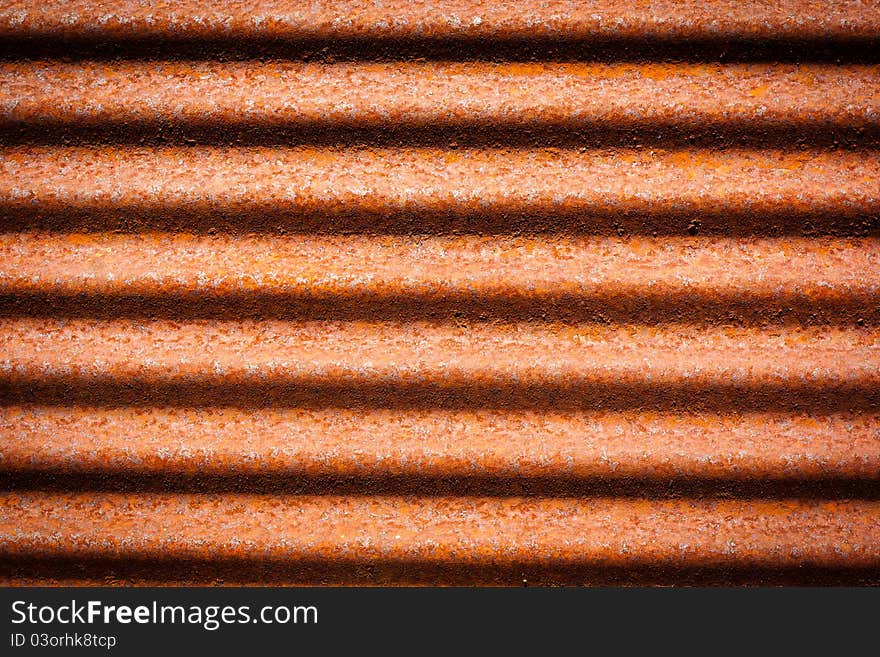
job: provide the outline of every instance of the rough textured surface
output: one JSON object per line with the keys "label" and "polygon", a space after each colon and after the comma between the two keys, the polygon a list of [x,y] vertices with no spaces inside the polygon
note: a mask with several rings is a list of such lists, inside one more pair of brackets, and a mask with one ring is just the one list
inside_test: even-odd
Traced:
{"label": "rough textured surface", "polygon": [[681,237],[623,239],[587,236],[496,237],[392,236],[244,236],[153,233],[125,235],[101,233],[71,234],[0,234],[0,316],[27,316],[37,313],[58,317],[275,318],[279,319],[422,320],[453,317],[460,321],[556,320],[568,323],[621,321],[654,323],[717,322],[736,325],[801,323],[876,326],[880,321],[880,280],[867,274],[880,268],[880,250],[875,239],[799,238],[748,239]]}
{"label": "rough textured surface", "polygon": [[181,135],[220,142],[236,139],[254,142],[345,142],[387,140],[424,143],[460,140],[468,143],[545,145],[549,143],[646,144],[666,148],[677,143],[776,143],[782,146],[843,143],[863,145],[880,137],[880,66],[667,64],[433,63],[390,64],[214,63],[85,63],[30,62],[0,65],[0,126],[24,139],[48,140],[61,134],[66,138],[99,139],[107,123],[114,126],[113,139],[168,141]]}
{"label": "rough textured surface", "polygon": [[842,34],[875,36],[880,28],[876,2],[855,0],[785,0],[780,2],[709,0],[696,6],[669,0],[602,0],[587,4],[573,0],[553,0],[537,3],[524,0],[495,4],[478,0],[384,0],[367,4],[353,0],[339,2],[327,0],[292,5],[284,0],[260,0],[251,4],[230,0],[113,0],[96,4],[87,0],[72,0],[54,8],[26,0],[4,0],[0,14],[5,31],[12,34],[47,33],[56,36],[79,34],[96,40],[106,36],[171,35],[178,33],[197,35],[312,36],[343,37],[347,35],[382,36],[423,36],[464,33],[490,37],[513,34],[529,37],[544,35],[562,37],[571,35],[596,36],[611,32],[634,35],[657,34],[684,40],[719,33],[736,37],[792,35],[825,37]]}
{"label": "rough textured surface", "polygon": [[86,0],[51,4],[0,0],[0,582],[11,584],[880,584],[880,5],[873,1],[679,2],[278,2]]}
{"label": "rough textured surface", "polygon": [[564,412],[560,411],[332,409],[264,408],[75,408],[30,405],[5,407],[0,415],[0,434],[4,442],[3,474],[54,488],[73,484],[90,489],[161,489],[175,484],[181,489],[320,491],[439,493],[466,490],[497,494],[544,491],[566,496],[609,490],[621,494],[681,495],[690,489],[702,495],[735,496],[780,491],[806,496],[875,489],[880,467],[877,433],[880,419],[872,414],[805,415],[777,413]]}
{"label": "rough textured surface", "polygon": [[[154,556],[160,553],[204,557],[227,551],[231,557],[253,554],[266,557],[339,558],[385,558],[439,560],[526,560],[595,561],[612,565],[632,561],[709,563],[734,559],[755,563],[834,565],[844,563],[876,565],[880,560],[880,529],[874,521],[880,506],[875,502],[767,503],[759,502],[697,502],[625,500],[527,500],[443,499],[415,500],[400,498],[353,499],[330,497],[279,500],[265,496],[194,497],[185,495],[152,495],[148,496],[9,494],[0,503],[16,523],[0,525],[0,550],[7,554],[22,550],[64,554],[72,544],[99,556],[114,553]],[[163,523],[175,530],[145,531],[133,537],[132,525],[160,528]],[[54,535],[59,522],[65,523],[66,538],[60,541]],[[809,540],[811,530],[821,527],[824,535]],[[643,522],[632,523],[633,513]]]}
{"label": "rough textured surface", "polygon": [[658,387],[679,382],[695,386],[815,386],[863,386],[870,399],[880,393],[880,336],[875,329],[787,328],[769,331],[746,328],[655,327],[539,324],[455,325],[418,322],[285,322],[274,320],[166,321],[16,319],[0,321],[0,373],[9,386],[24,381],[114,381],[175,382],[222,386],[230,382],[293,382],[339,384],[435,385],[504,385],[539,391],[597,381],[604,389],[643,381]]}
{"label": "rough textured surface", "polygon": [[0,150],[0,217],[12,226],[70,230],[148,229],[210,231],[230,226],[241,231],[391,232],[404,233],[444,230],[495,233],[529,231],[728,233],[796,233],[835,232],[877,234],[880,229],[880,151],[688,150],[651,150],[367,148],[338,149],[262,147],[192,147],[17,147]]}
{"label": "rough textured surface", "polygon": [[76,552],[84,561],[124,559],[160,562],[168,559],[211,565],[216,577],[238,579],[243,574],[235,570],[242,559],[267,563],[267,582],[296,576],[299,563],[307,566],[313,575],[315,563],[376,563],[378,567],[407,572],[406,579],[419,580],[423,569],[484,570],[484,579],[495,569],[515,569],[529,563],[538,572],[550,564],[560,573],[578,574],[584,567],[637,571],[646,565],[671,570],[735,568],[794,567],[869,569],[880,565],[880,526],[875,522],[880,509],[878,502],[717,502],[587,499],[386,498],[304,497],[280,500],[272,496],[108,495],[9,494],[0,499],[7,521],[0,525],[0,559],[39,556],[50,560]]}

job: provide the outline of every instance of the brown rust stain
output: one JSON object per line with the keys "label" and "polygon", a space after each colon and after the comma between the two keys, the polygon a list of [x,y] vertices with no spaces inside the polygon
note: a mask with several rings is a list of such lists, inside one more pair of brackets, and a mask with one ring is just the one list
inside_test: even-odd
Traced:
{"label": "brown rust stain", "polygon": [[340,38],[350,36],[379,37],[383,36],[425,38],[433,36],[509,36],[600,37],[606,35],[657,35],[685,40],[717,35],[738,38],[784,35],[826,37],[836,35],[877,35],[880,25],[874,2],[793,0],[772,3],[731,0],[708,0],[695,7],[668,0],[605,0],[586,4],[572,0],[555,0],[537,3],[524,0],[502,3],[488,3],[477,0],[430,1],[386,0],[377,5],[348,0],[341,2],[323,1],[293,5],[282,0],[258,0],[243,11],[240,4],[226,0],[155,1],[147,5],[129,0],[115,0],[97,5],[87,0],[73,0],[56,7],[19,0],[9,0],[0,7],[0,25],[7,34],[46,34],[56,36],[82,35],[92,38],[140,35],[242,36],[295,38],[309,36]]}
{"label": "brown rust stain", "polygon": [[392,306],[398,319],[455,316],[491,320],[548,316],[571,322],[632,315],[641,299],[643,316],[658,323],[702,319],[736,323],[785,321],[812,316],[813,322],[878,323],[878,309],[872,305],[880,283],[865,273],[880,268],[880,253],[876,240],[813,238],[740,239],[722,238],[629,238],[548,236],[537,239],[520,237],[424,236],[417,240],[400,236],[242,236],[157,233],[136,235],[8,233],[0,236],[0,314],[33,313],[84,315],[88,313],[233,317],[237,314],[285,317],[307,316],[380,318]]}
{"label": "brown rust stain", "polygon": [[180,63],[158,62],[150,66],[123,62],[111,66],[93,62],[59,64],[48,62],[6,63],[0,66],[0,102],[7,108],[0,115],[4,128],[12,130],[31,123],[44,132],[53,127],[70,132],[79,127],[97,126],[116,136],[128,129],[149,137],[172,128],[219,136],[232,130],[283,131],[287,135],[335,131],[341,141],[355,128],[372,127],[403,139],[402,126],[420,138],[443,129],[469,136],[503,128],[553,129],[556,134],[577,130],[583,139],[613,128],[634,133],[724,130],[726,138],[756,133],[772,140],[774,132],[786,131],[810,142],[815,131],[867,130],[876,135],[880,121],[880,69],[876,66],[732,64],[714,66],[686,64],[457,64],[445,63],[369,64],[358,63],[316,64],[286,62]]}
{"label": "brown rust stain", "polygon": [[558,494],[574,495],[610,480],[622,488],[657,490],[664,481],[673,490],[690,479],[717,485],[720,495],[736,492],[738,483],[753,482],[757,490],[790,480],[819,483],[828,480],[875,480],[880,472],[880,418],[873,414],[789,415],[779,413],[697,414],[644,412],[592,412],[464,410],[459,412],[288,408],[247,410],[232,408],[90,408],[39,406],[11,406],[0,409],[0,434],[4,443],[3,468],[7,475],[50,473],[43,481],[76,473],[82,486],[91,478],[99,489],[127,476],[137,487],[138,477],[202,477],[196,484],[210,489],[213,477],[232,489],[249,489],[247,476],[257,477],[258,486],[273,485],[281,489],[320,484],[323,477],[340,486],[365,478],[364,490],[406,486],[407,480],[436,480],[438,490],[456,484],[500,491],[554,485]]}
{"label": "brown rust stain", "polygon": [[875,328],[786,327],[769,331],[748,327],[724,330],[692,326],[590,325],[584,340],[571,340],[571,328],[545,323],[451,325],[428,322],[361,322],[253,320],[195,320],[182,323],[168,320],[67,320],[18,318],[0,320],[0,346],[6,363],[1,380],[13,382],[54,378],[75,380],[138,380],[158,383],[191,380],[213,382],[277,379],[417,383],[511,382],[521,386],[561,385],[586,380],[603,382],[652,381],[658,385],[689,380],[695,384],[722,385],[730,379],[755,386],[762,384],[863,385],[868,389],[880,383],[880,335]]}
{"label": "brown rust stain", "polygon": [[219,147],[131,148],[35,147],[3,148],[0,166],[0,207],[9,220],[24,227],[37,217],[42,225],[62,227],[72,218],[86,216],[94,225],[117,226],[122,218],[162,225],[222,223],[226,214],[253,230],[268,230],[279,221],[292,230],[349,230],[359,226],[365,230],[417,232],[423,218],[429,226],[447,220],[473,232],[502,230],[507,217],[533,218],[546,230],[556,222],[562,230],[576,218],[583,226],[639,216],[656,228],[682,219],[716,225],[718,231],[766,230],[768,224],[784,224],[792,219],[820,225],[843,218],[862,223],[876,233],[876,217],[880,211],[876,181],[880,176],[879,152],[815,151],[796,153],[777,150],[677,150],[673,151],[470,148],[450,152],[436,148],[239,148]]}
{"label": "brown rust stain", "polygon": [[[208,557],[219,552],[232,557],[252,554],[269,559],[391,559],[416,562],[490,562],[555,561],[617,566],[629,563],[716,565],[725,563],[753,565],[876,566],[880,561],[880,529],[875,521],[880,502],[809,502],[626,500],[601,498],[578,500],[556,499],[415,498],[304,496],[292,500],[260,495],[223,496],[13,493],[1,496],[0,503],[13,522],[0,523],[0,552],[4,557],[34,553],[48,556],[72,554],[95,557],[129,554],[134,558],[174,554],[182,559]],[[55,527],[63,521],[71,540],[59,540]]]}
{"label": "brown rust stain", "polygon": [[670,1],[530,2],[258,2],[247,9],[225,0],[42,4],[11,0],[0,4],[0,209],[0,582],[10,584],[511,584],[880,583],[880,74],[874,49],[880,38],[880,13],[874,3],[791,0],[775,3],[710,0],[695,8]]}

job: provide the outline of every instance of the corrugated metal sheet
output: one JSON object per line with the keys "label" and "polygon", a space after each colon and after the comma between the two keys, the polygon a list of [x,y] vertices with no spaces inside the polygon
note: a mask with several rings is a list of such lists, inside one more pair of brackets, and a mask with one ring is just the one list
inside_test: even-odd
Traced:
{"label": "corrugated metal sheet", "polygon": [[0,478],[0,575],[3,583],[492,584],[880,583],[880,7],[875,2],[512,2],[287,3],[262,0],[248,8],[222,0],[35,3],[0,1]]}

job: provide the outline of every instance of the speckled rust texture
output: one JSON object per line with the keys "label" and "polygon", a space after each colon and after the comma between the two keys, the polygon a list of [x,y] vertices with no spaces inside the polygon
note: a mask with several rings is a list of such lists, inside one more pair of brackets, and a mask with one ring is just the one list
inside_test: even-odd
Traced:
{"label": "speckled rust texture", "polygon": [[789,323],[872,325],[880,324],[880,307],[875,303],[880,282],[868,273],[880,269],[878,242],[869,239],[789,238],[618,238],[554,235],[535,237],[424,236],[416,237],[329,236],[309,235],[243,236],[158,233],[122,235],[105,233],[43,234],[29,232],[0,234],[0,313],[8,316],[36,314],[64,317],[119,317],[333,319],[424,319],[467,321],[557,320],[569,323],[641,320],[647,323],[718,322],[743,325]]}
{"label": "speckled rust texture", "polygon": [[880,5],[872,1],[702,2],[345,2],[133,1],[0,2],[0,584],[880,584]]}
{"label": "speckled rust texture", "polygon": [[798,328],[764,331],[753,328],[716,328],[533,324],[494,325],[415,322],[292,322],[273,320],[213,320],[169,321],[21,319],[0,320],[0,391],[6,399],[27,402],[76,402],[107,407],[148,404],[181,406],[280,407],[445,408],[449,410],[483,408],[543,409],[758,410],[833,412],[872,410],[880,403],[880,344],[875,328]]}
{"label": "speckled rust texture", "polygon": [[5,0],[0,7],[0,24],[6,33],[21,34],[82,35],[94,38],[151,34],[163,35],[291,37],[316,36],[339,38],[351,35],[419,37],[464,34],[494,37],[509,35],[530,37],[600,36],[610,34],[655,34],[682,39],[718,34],[736,37],[791,35],[801,36],[876,35],[880,28],[876,2],[852,0],[786,0],[779,2],[716,0],[687,5],[670,0],[604,0],[588,3],[571,0],[554,0],[538,3],[525,0],[497,3],[476,0],[388,0],[366,3],[356,1],[292,3],[281,0],[263,0],[245,4],[234,0],[164,1],[119,0],[97,3],[86,0],[72,0],[54,6],[29,0]]}
{"label": "speckled rust texture", "polygon": [[469,411],[358,409],[89,408],[40,406],[8,406],[0,411],[0,434],[4,442],[3,470],[8,476],[46,472],[63,481],[64,474],[87,474],[98,489],[128,479],[137,487],[153,476],[203,477],[199,484],[247,489],[250,475],[263,487],[268,483],[295,490],[329,477],[334,485],[353,485],[362,477],[366,491],[419,482],[429,494],[456,483],[499,489],[504,477],[508,491],[528,482],[535,486],[557,483],[557,491],[569,495],[580,490],[600,489],[608,479],[651,489],[651,483],[673,481],[680,487],[689,479],[719,484],[718,493],[734,492],[751,479],[771,490],[771,481],[875,480],[880,472],[880,447],[877,436],[880,419],[875,414],[795,415],[776,413],[735,413],[699,414],[640,412],[493,411],[489,408]]}
{"label": "speckled rust texture", "polygon": [[16,147],[0,150],[0,218],[20,228],[37,224],[50,229],[151,228],[209,231],[227,227],[244,231],[311,230],[322,232],[370,231],[407,233],[445,229],[493,232],[531,230],[588,231],[640,226],[642,231],[717,232],[820,231],[841,223],[851,231],[878,233],[880,151],[680,150],[487,149],[389,148],[326,149],[322,148],[136,147]]}
{"label": "speckled rust texture", "polygon": [[[50,556],[67,553],[73,548],[84,556],[209,558],[215,555],[292,560],[338,559],[461,562],[584,562],[612,566],[649,562],[660,565],[715,565],[726,563],[752,565],[877,566],[880,562],[880,526],[875,522],[880,506],[877,502],[654,501],[595,498],[590,500],[445,498],[353,498],[326,496],[279,499],[269,496],[120,495],[13,493],[0,498],[6,519],[0,526],[0,556],[35,554]],[[61,537],[56,533],[60,522],[66,527]]]}
{"label": "speckled rust texture", "polygon": [[665,147],[677,141],[776,142],[783,144],[848,141],[863,145],[880,137],[880,70],[877,66],[685,64],[415,63],[347,64],[157,62],[146,68],[141,63],[85,62],[66,64],[44,61],[0,65],[0,126],[42,140],[57,132],[68,138],[83,133],[99,140],[188,137],[222,142],[231,138],[270,141],[329,140],[342,143],[356,138],[395,141],[465,141],[545,143],[569,141],[650,144]]}
{"label": "speckled rust texture", "polygon": [[872,388],[880,378],[880,337],[875,329],[788,328],[770,331],[745,328],[657,327],[531,324],[461,326],[420,322],[294,322],[242,320],[177,322],[165,321],[8,319],[0,321],[0,370],[5,381],[52,378],[89,381],[113,379],[167,382],[194,380],[221,384],[226,380],[261,381],[280,379],[407,382],[487,383],[508,380],[526,386],[591,380],[672,382],[685,379],[698,383],[768,383],[859,384]]}

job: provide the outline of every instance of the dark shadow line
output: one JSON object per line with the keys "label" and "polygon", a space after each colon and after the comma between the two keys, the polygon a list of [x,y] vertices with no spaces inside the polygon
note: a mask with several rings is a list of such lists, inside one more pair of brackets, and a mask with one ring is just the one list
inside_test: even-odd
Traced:
{"label": "dark shadow line", "polygon": [[0,201],[0,231],[107,232],[179,231],[198,234],[282,234],[289,233],[410,235],[417,234],[484,234],[489,235],[558,233],[620,236],[631,235],[820,236],[880,236],[880,201],[863,206],[844,202],[801,208],[769,203],[735,203],[693,204],[651,203],[622,198],[620,207],[613,208],[586,202],[576,207],[554,208],[519,201],[479,208],[467,207],[453,202],[403,208],[389,203],[386,207],[367,208],[330,202],[309,207],[249,200],[239,204],[177,201],[169,200],[161,203],[89,202],[74,204],[44,200],[39,202]]}
{"label": "dark shadow line", "polygon": [[325,377],[295,376],[275,378],[213,377],[172,382],[131,378],[60,376],[2,378],[0,382],[0,405],[32,404],[81,405],[104,408],[158,406],[181,407],[284,408],[376,408],[458,410],[463,409],[526,409],[564,411],[598,410],[619,411],[636,409],[687,412],[763,411],[825,413],[876,411],[880,408],[880,386],[873,381],[833,384],[792,381],[781,383],[715,383],[690,380],[678,382],[620,382],[611,377],[567,382],[529,382],[461,380],[404,383],[393,381],[352,379],[342,380]]}
{"label": "dark shadow line", "polygon": [[327,62],[344,61],[394,61],[417,60],[464,61],[587,61],[796,62],[875,63],[880,61],[880,35],[778,36],[723,35],[686,37],[654,35],[634,36],[596,35],[582,36],[524,34],[507,36],[428,36],[412,37],[354,36],[274,38],[259,34],[232,34],[228,36],[149,35],[114,38],[99,32],[85,36],[65,36],[50,30],[40,34],[0,36],[0,60],[48,59],[77,60],[85,59],[114,60],[222,60],[277,59]]}
{"label": "dark shadow line", "polygon": [[568,585],[683,585],[687,586],[776,585],[812,586],[823,585],[880,585],[880,565],[828,566],[778,566],[737,562],[701,565],[639,563],[636,558],[631,565],[579,562],[513,561],[498,562],[488,558],[481,562],[375,559],[346,559],[322,560],[258,557],[218,557],[211,559],[130,556],[106,557],[74,556],[15,556],[0,553],[0,576],[30,580],[83,580],[108,585],[157,582],[168,584],[176,583],[281,585],[285,584],[352,585],[402,584],[417,585],[492,585],[515,586]]}
{"label": "dark shadow line", "polygon": [[453,475],[397,474],[388,473],[348,475],[317,475],[279,469],[271,472],[207,472],[193,473],[174,471],[170,465],[165,471],[112,468],[78,469],[72,466],[53,469],[37,468],[26,470],[0,468],[0,490],[34,490],[54,492],[216,494],[251,494],[452,497],[459,496],[497,497],[542,497],[575,498],[604,497],[667,499],[797,499],[880,500],[880,478],[854,477],[721,477],[682,476],[678,477],[646,476],[619,477],[614,475],[589,477],[562,475],[537,476],[516,474],[496,475],[469,474]]}
{"label": "dark shadow line", "polygon": [[880,296],[865,292],[814,298],[792,292],[767,294],[740,292],[725,294],[683,290],[659,292],[636,286],[631,288],[609,284],[607,289],[584,293],[450,292],[436,294],[357,292],[312,294],[307,291],[277,292],[262,291],[222,293],[204,292],[158,292],[154,294],[21,292],[0,293],[0,317],[35,317],[85,319],[147,319],[157,318],[181,320],[212,319],[261,319],[335,321],[381,321],[390,318],[401,321],[521,322],[677,324],[684,323],[747,325],[800,325],[880,326]]}
{"label": "dark shadow line", "polygon": [[304,121],[295,119],[260,119],[221,121],[175,121],[153,120],[113,121],[42,119],[27,122],[0,120],[0,142],[5,145],[36,144],[42,145],[113,144],[142,145],[196,144],[218,146],[285,146],[308,145],[322,147],[500,147],[523,148],[553,147],[564,148],[756,148],[801,149],[822,147],[840,149],[866,149],[880,145],[880,123],[865,118],[860,123],[844,124],[831,120],[782,121],[762,119],[715,121],[634,119],[614,121],[583,120],[543,121],[438,120],[429,122],[402,119],[391,122]]}

